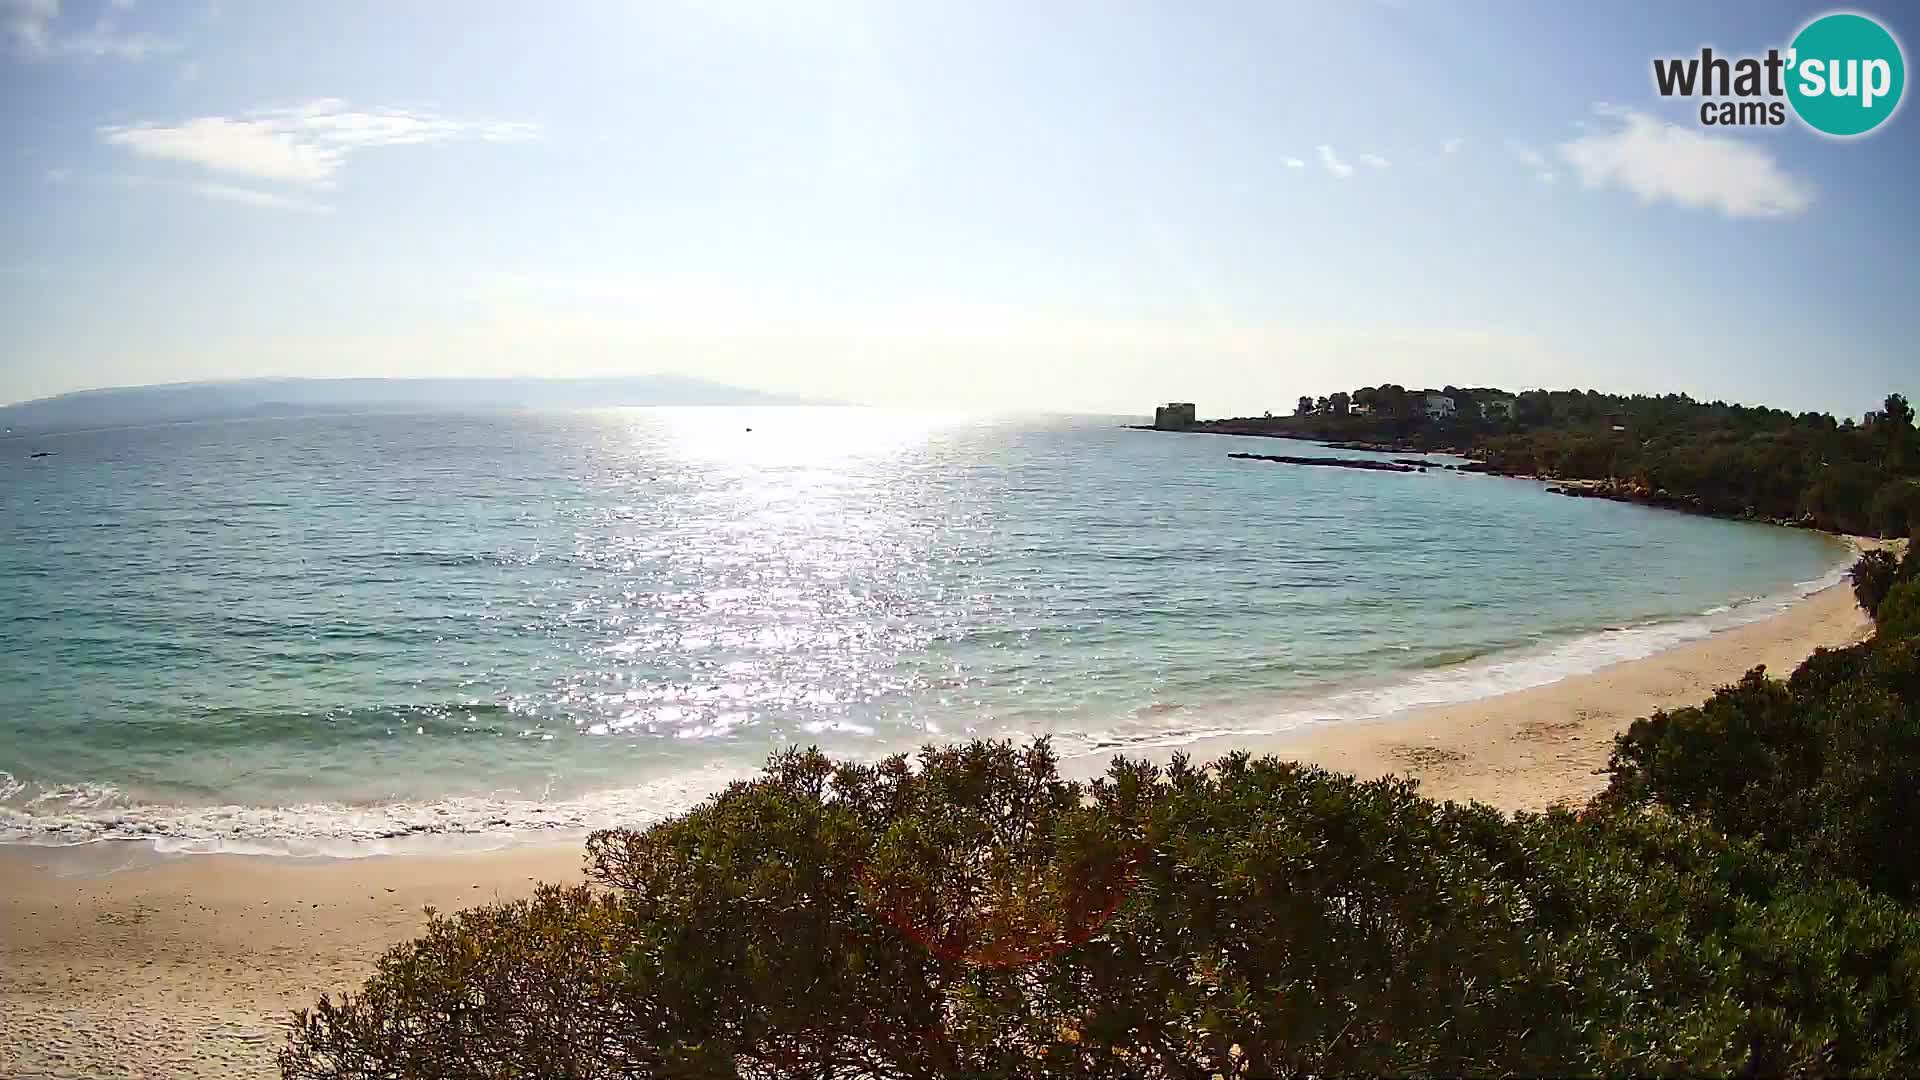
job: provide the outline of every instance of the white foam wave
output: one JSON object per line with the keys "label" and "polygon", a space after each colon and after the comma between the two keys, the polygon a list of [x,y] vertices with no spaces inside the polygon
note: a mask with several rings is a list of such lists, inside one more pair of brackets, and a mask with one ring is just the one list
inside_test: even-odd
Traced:
{"label": "white foam wave", "polygon": [[141,804],[108,785],[91,784],[49,789],[21,800],[28,787],[6,776],[0,789],[10,793],[9,805],[0,805],[0,843],[65,846],[114,841],[139,841],[166,855],[214,853],[293,856],[362,857],[428,850],[467,850],[505,845],[538,837],[556,837],[609,827],[643,825],[684,810],[756,770],[710,766],[639,786],[553,801],[478,797],[361,806],[321,803],[276,807],[229,805],[190,807]]}
{"label": "white foam wave", "polygon": [[1691,618],[1615,628],[1505,653],[1490,659],[1426,671],[1380,685],[1355,688],[1277,708],[1259,705],[1208,711],[1200,723],[1166,725],[1146,732],[1120,734],[1108,731],[1062,732],[1055,737],[1063,756],[1110,753],[1126,748],[1178,746],[1206,739],[1279,734],[1319,723],[1374,720],[1425,707],[1459,704],[1541,686],[1622,663],[1646,658],[1688,642],[1776,615],[1798,601],[1842,582],[1852,559],[1817,578],[1799,582],[1775,595],[1745,598],[1713,607]]}

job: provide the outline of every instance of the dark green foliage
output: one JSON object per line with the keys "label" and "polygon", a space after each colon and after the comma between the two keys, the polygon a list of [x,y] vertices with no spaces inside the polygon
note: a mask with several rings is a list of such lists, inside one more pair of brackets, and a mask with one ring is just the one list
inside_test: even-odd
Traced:
{"label": "dark green foliage", "polygon": [[1885,482],[1875,493],[1871,509],[1871,513],[1879,535],[1887,537],[1900,537],[1920,528],[1920,481],[1910,477],[1899,477]]}
{"label": "dark green foliage", "polygon": [[1875,613],[1880,634],[1887,637],[1920,637],[1920,579],[1909,575],[1891,588]]}
{"label": "dark green foliage", "polygon": [[1233,754],[1203,771],[1178,758],[1166,771],[1123,759],[1089,785],[1061,780],[1048,749],[979,743],[866,766],[831,763],[816,752],[781,754],[762,777],[645,831],[599,832],[589,842],[590,887],[436,919],[425,939],[392,950],[361,995],[301,1014],[281,1063],[288,1078],[713,1077],[1257,1077],[1329,1073],[1899,1072],[1920,1068],[1920,922],[1853,884],[1815,882],[1776,855],[1692,823],[1632,810],[1520,817],[1420,799],[1407,782],[1363,782],[1290,763]]}
{"label": "dark green foliage", "polygon": [[1695,400],[1686,395],[1627,396],[1585,391],[1529,391],[1516,397],[1510,418],[1501,412],[1482,413],[1479,403],[1507,396],[1493,388],[1444,388],[1458,403],[1459,413],[1436,422],[1423,415],[1424,394],[1389,384],[1355,390],[1350,401],[1368,412],[1350,415],[1312,407],[1291,418],[1213,421],[1198,429],[1297,435],[1309,438],[1393,443],[1459,450],[1480,458],[1492,471],[1562,479],[1614,481],[1623,492],[1658,504],[1728,516],[1766,518],[1856,534],[1901,537],[1920,526],[1920,441],[1907,400],[1895,393],[1860,423],[1837,423],[1832,416]]}
{"label": "dark green foliage", "polygon": [[483,1080],[504,1076],[585,1078],[671,1075],[671,1039],[664,1026],[674,1018],[630,995],[619,944],[626,936],[626,908],[617,901],[581,888],[546,887],[529,901],[485,906],[431,919],[427,936],[388,952],[360,995],[334,1002],[324,997],[315,1008],[298,1012],[280,1065],[285,1076]]}
{"label": "dark green foliage", "polygon": [[1867,551],[1858,559],[1850,571],[1850,579],[1855,597],[1860,607],[1870,616],[1875,616],[1882,602],[1896,582],[1899,571],[1899,561],[1889,552],[1883,550]]}
{"label": "dark green foliage", "polygon": [[1589,811],[1576,816],[1562,812],[1521,822],[1529,850],[1507,873],[1526,876],[1541,929],[1551,935],[1571,991],[1567,1004],[1600,1046],[1600,1071],[1767,1075],[1847,1074],[1882,1075],[1912,1071],[1920,1057],[1920,921],[1910,912],[1851,883],[1824,881],[1748,844],[1666,815]]}
{"label": "dark green foliage", "polygon": [[1680,813],[1699,815],[1730,836],[1747,838],[1822,871],[1855,879],[1906,904],[1920,901],[1920,862],[1913,859],[1920,808],[1920,639],[1888,616],[1908,597],[1920,600],[1920,583],[1902,582],[1881,603],[1882,623],[1874,641],[1847,649],[1817,652],[1786,683],[1770,679],[1757,667],[1737,685],[1721,689],[1701,706],[1656,713],[1617,738],[1605,802],[1614,805],[1653,802]]}

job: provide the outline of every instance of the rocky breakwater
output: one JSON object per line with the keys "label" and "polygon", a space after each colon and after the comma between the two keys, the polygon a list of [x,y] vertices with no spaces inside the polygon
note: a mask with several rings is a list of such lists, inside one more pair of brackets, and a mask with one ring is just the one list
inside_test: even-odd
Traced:
{"label": "rocky breakwater", "polygon": [[1232,453],[1227,456],[1234,459],[1252,460],[1310,466],[1335,467],[1375,471],[1406,473],[1424,472],[1425,468],[1411,465],[1359,459],[1299,457],[1280,455],[1265,455],[1246,453]]}

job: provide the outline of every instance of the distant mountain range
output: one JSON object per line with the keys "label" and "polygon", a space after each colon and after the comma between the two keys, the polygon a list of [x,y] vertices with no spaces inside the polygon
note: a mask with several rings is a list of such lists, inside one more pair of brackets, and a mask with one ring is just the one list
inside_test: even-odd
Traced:
{"label": "distant mountain range", "polygon": [[354,413],[671,405],[802,405],[816,402],[674,375],[564,379],[520,378],[326,379],[262,379],[87,390],[0,407],[0,434],[40,434],[87,429],[202,420]]}

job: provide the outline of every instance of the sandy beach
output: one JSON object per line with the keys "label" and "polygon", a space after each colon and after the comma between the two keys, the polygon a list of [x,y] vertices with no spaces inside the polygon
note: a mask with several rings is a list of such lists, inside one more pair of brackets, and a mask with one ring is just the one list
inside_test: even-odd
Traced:
{"label": "sandy beach", "polygon": [[1483,802],[1508,811],[1541,810],[1557,804],[1580,805],[1607,786],[1603,771],[1615,736],[1637,719],[1660,709],[1696,704],[1758,664],[1782,678],[1817,648],[1851,644],[1865,638],[1872,627],[1844,583],[1813,594],[1772,618],[1728,629],[1650,656],[1532,688],[1481,700],[1415,710],[1374,721],[1341,722],[1259,740],[1202,740],[1181,748],[1200,761],[1240,748],[1308,761],[1364,778],[1393,774],[1418,778],[1422,793],[1435,799]]}
{"label": "sandy beach", "polygon": [[[101,844],[79,851],[14,847],[0,851],[0,1077],[272,1077],[285,1015],[325,991],[354,987],[383,948],[418,932],[428,905],[449,909],[527,893],[538,880],[571,880],[580,873],[581,847],[572,842],[487,853],[311,861],[239,856],[192,856],[162,860]],[[1782,675],[1817,647],[1849,644],[1870,629],[1844,584],[1818,592],[1772,618],[1724,631],[1653,656],[1505,696],[1265,739],[1204,742],[1185,748],[1201,760],[1240,747],[1307,760],[1364,777],[1395,774],[1415,776],[1432,797],[1485,802],[1511,811],[1580,802],[1604,787],[1603,769],[1614,733],[1656,709],[1694,703],[1759,663]]]}

